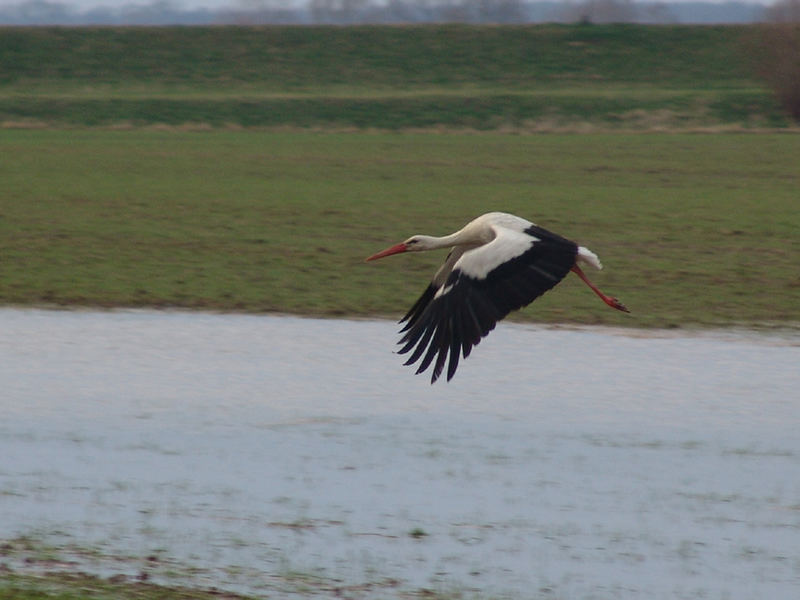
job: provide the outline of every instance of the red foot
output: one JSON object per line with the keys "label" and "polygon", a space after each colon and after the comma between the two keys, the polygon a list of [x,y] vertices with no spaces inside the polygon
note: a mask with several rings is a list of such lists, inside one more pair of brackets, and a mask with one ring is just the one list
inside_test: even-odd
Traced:
{"label": "red foot", "polygon": [[590,281],[579,267],[576,264],[571,270],[577,274],[607,305],[615,309],[625,312],[630,313],[630,310],[621,302],[616,298],[608,296],[602,292]]}

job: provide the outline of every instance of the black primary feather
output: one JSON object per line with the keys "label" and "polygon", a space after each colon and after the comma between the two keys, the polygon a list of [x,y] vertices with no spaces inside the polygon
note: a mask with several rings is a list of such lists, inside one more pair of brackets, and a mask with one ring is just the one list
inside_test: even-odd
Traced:
{"label": "black primary feather", "polygon": [[[477,278],[467,275],[456,266],[441,286],[431,283],[400,322],[405,323],[399,343],[404,345],[399,353],[413,352],[405,364],[410,365],[422,358],[416,373],[422,373],[433,363],[431,384],[438,379],[447,364],[447,381],[451,380],[457,370],[460,355],[466,358],[474,347],[509,313],[527,305],[560,282],[575,264],[578,247],[575,243],[533,224],[524,231],[537,239],[527,251],[496,267],[483,278]],[[437,296],[442,286],[447,291]]]}

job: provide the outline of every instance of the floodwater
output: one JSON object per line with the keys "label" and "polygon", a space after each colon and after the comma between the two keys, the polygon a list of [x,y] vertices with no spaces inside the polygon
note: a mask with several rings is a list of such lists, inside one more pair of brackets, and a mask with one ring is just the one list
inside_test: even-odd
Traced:
{"label": "floodwater", "polygon": [[531,599],[792,599],[800,597],[800,341],[798,333],[761,335],[744,332],[669,333],[501,324],[461,365],[453,382],[431,385],[394,355],[397,326],[390,322],[150,311],[75,312],[1,309],[0,324],[0,564],[22,571],[69,569],[284,597],[404,598],[425,591],[465,597]]}

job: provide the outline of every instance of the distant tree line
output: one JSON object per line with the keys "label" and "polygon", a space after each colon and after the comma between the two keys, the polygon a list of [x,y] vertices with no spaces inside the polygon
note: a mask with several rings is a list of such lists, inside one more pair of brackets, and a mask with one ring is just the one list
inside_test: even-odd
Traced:
{"label": "distant tree line", "polygon": [[231,0],[230,7],[217,9],[201,8],[184,8],[171,0],[154,0],[146,4],[130,4],[102,6],[81,10],[55,0],[22,0],[17,3],[0,7],[0,25],[105,25],[298,24],[331,24],[335,25],[426,23],[518,24],[543,22],[582,23],[643,23],[664,24],[687,23],[747,23],[767,21],[780,17],[784,20],[798,19],[797,0],[784,0],[771,7],[740,1],[717,3],[706,1],[670,2],[636,2],[632,0],[577,0],[565,3],[553,0],[311,0],[288,7],[284,0]]}
{"label": "distant tree line", "polygon": [[770,86],[785,110],[800,124],[800,0],[784,0],[767,9],[767,21],[756,29],[749,43],[750,54],[753,60],[756,73]]}

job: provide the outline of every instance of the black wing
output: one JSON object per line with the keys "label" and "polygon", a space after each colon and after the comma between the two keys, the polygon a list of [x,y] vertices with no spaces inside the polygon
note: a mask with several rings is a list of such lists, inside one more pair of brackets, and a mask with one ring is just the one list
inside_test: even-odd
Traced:
{"label": "black wing", "polygon": [[[443,285],[432,282],[400,322],[406,322],[400,342],[403,346],[399,353],[413,351],[405,364],[410,365],[422,358],[416,373],[424,372],[435,361],[430,383],[435,382],[441,374],[448,357],[447,380],[452,378],[457,368],[460,354],[466,358],[474,347],[510,312],[527,305],[561,281],[575,264],[578,244],[532,224],[524,233],[499,234],[492,242],[464,254],[456,263]],[[521,250],[510,259],[492,258],[496,263],[487,265],[487,256],[494,254],[499,246]]]}

